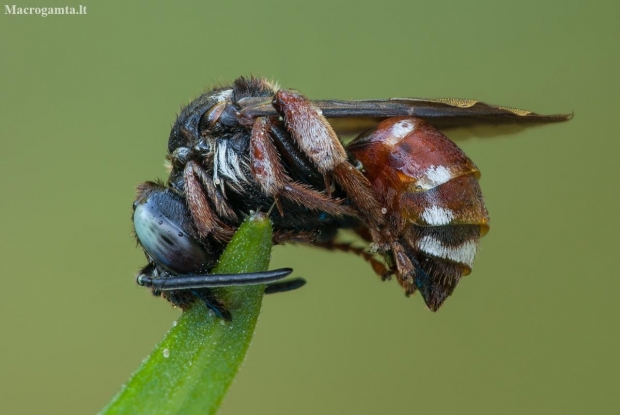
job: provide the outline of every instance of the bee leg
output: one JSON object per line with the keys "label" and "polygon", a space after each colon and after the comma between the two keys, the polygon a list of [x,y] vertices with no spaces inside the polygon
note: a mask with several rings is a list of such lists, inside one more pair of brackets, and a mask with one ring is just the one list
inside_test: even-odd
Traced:
{"label": "bee leg", "polygon": [[198,298],[203,301],[207,308],[211,310],[215,313],[217,317],[221,318],[226,321],[232,321],[232,317],[230,313],[215,297],[209,290],[192,290],[191,292]]}
{"label": "bee leg", "polygon": [[192,163],[192,170],[206,191],[207,197],[214,205],[218,216],[235,221],[236,221],[238,217],[237,215],[227,202],[225,197],[216,186],[211,176],[207,174],[203,167],[194,161],[189,161],[188,164]]}
{"label": "bee leg", "polygon": [[283,215],[283,211],[279,202],[279,198],[285,198],[310,209],[319,210],[335,216],[357,216],[356,212],[348,206],[341,205],[339,201],[313,189],[309,186],[293,181],[285,171],[275,146],[272,140],[270,118],[257,118],[254,122],[250,142],[250,162],[252,174],[266,195],[274,197],[281,215]]}
{"label": "bee leg", "polygon": [[396,275],[399,283],[404,289],[407,296],[408,296],[414,293],[416,289],[414,283],[416,276],[416,270],[413,263],[407,255],[406,251],[402,245],[399,242],[393,241],[391,245],[391,250],[390,252],[393,258],[397,271]]}
{"label": "bee leg", "polygon": [[314,246],[330,250],[336,250],[354,254],[361,257],[370,264],[373,270],[383,281],[391,279],[391,277],[395,272],[387,267],[384,263],[375,258],[374,255],[359,247],[354,246],[349,243],[339,243],[332,241],[316,243]]}
{"label": "bee leg", "polygon": [[299,147],[317,168],[320,173],[327,178],[325,183],[330,183],[327,176],[331,175],[344,191],[367,220],[374,241],[383,246],[387,242],[381,231],[385,226],[385,221],[381,207],[366,177],[349,162],[347,154],[342,144],[330,124],[321,114],[321,110],[305,97],[296,91],[286,90],[280,90],[274,95],[273,106],[282,115],[287,129]]}
{"label": "bee leg", "polygon": [[320,235],[320,233],[315,231],[311,232],[297,231],[287,231],[275,230],[273,236],[272,241],[273,245],[288,243],[292,243],[307,244],[312,245],[316,242]]}
{"label": "bee leg", "polygon": [[186,165],[183,174],[185,195],[190,212],[199,235],[201,238],[211,235],[216,239],[224,242],[230,240],[234,233],[234,229],[222,222],[217,215],[210,207],[209,202],[200,178],[205,175],[200,174],[201,168],[193,161],[189,161]]}
{"label": "bee leg", "polygon": [[285,281],[272,283],[266,285],[264,293],[267,294],[271,294],[285,292],[294,290],[300,288],[306,284],[306,280],[302,278],[296,278]]}

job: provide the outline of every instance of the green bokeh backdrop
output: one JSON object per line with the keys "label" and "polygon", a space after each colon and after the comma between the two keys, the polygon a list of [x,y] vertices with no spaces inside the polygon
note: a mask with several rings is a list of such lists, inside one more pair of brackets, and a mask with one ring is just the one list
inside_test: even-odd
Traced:
{"label": "green bokeh backdrop", "polygon": [[[442,310],[435,314],[426,310],[419,296],[406,299],[395,282],[381,283],[359,258],[302,247],[276,247],[272,267],[291,266],[310,281],[302,291],[267,298],[249,355],[220,413],[354,414],[548,414],[619,413],[618,211],[620,174],[617,103],[620,70],[618,8],[614,2],[491,1],[341,2],[317,0],[310,2],[87,2],[87,16],[0,16],[0,164],[3,194],[0,198],[2,297],[0,304],[0,413],[92,413],[104,406],[180,313],[134,284],[133,273],[145,262],[130,234],[131,204],[136,183],[165,175],[163,163],[169,127],[177,110],[208,86],[249,74],[269,76],[314,98],[362,99],[396,96],[466,97],[548,113],[574,111],[576,117],[568,123],[537,128],[510,137],[471,139],[459,143],[483,171],[482,185],[492,220],[492,231],[484,239],[473,274],[464,280]],[[65,6],[41,0],[36,6]]]}

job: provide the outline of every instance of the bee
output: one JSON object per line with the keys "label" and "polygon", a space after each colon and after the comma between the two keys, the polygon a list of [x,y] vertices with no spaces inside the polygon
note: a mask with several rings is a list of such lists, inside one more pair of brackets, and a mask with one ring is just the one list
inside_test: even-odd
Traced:
{"label": "bee", "polygon": [[[172,169],[166,182],[146,182],[138,186],[133,216],[135,234],[149,262],[139,273],[138,284],[152,288],[153,294],[163,296],[174,305],[185,309],[198,297],[219,316],[230,320],[230,314],[212,293],[212,287],[269,283],[267,292],[285,291],[303,285],[303,280],[277,281],[291,273],[291,268],[247,274],[209,275],[222,251],[245,216],[254,211],[270,211],[274,230],[274,243],[298,242],[359,255],[384,280],[394,276],[408,296],[419,290],[427,306],[435,312],[453,292],[460,279],[471,271],[479,240],[489,229],[489,218],[478,181],[480,173],[473,161],[437,128],[485,123],[496,124],[534,124],[569,120],[570,114],[545,115],[463,99],[397,99],[360,101],[310,100],[296,90],[282,89],[264,79],[240,77],[231,85],[216,88],[200,96],[181,111],[170,133],[167,159]],[[337,241],[337,234],[347,228],[369,244],[369,249]],[[360,134],[345,146],[342,137]]]}

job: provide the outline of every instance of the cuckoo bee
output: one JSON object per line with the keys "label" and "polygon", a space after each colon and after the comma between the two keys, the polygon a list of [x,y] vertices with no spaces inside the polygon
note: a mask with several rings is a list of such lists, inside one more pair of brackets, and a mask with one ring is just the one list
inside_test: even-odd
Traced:
{"label": "cuckoo bee", "polygon": [[[138,283],[185,309],[198,297],[221,317],[231,318],[224,305],[218,303],[211,289],[219,286],[269,283],[267,292],[283,291],[301,286],[304,281],[274,282],[290,274],[290,269],[235,275],[208,275],[245,215],[253,211],[271,211],[275,243],[302,242],[328,249],[350,252],[363,258],[383,280],[394,276],[407,295],[419,290],[427,306],[435,312],[453,291],[461,277],[470,273],[480,237],[489,230],[489,220],[478,181],[480,173],[475,164],[437,128],[478,124],[534,124],[568,120],[569,114],[547,115],[460,99],[397,99],[358,101],[310,100],[297,91],[280,88],[262,78],[241,78],[231,85],[213,89],[197,98],[183,109],[171,129],[167,157],[172,170],[166,182],[147,182],[139,185],[133,216],[135,234],[149,261],[139,274]],[[369,244],[370,250],[336,240],[338,230],[350,229]],[[345,146],[340,138],[358,134],[356,138]]]}

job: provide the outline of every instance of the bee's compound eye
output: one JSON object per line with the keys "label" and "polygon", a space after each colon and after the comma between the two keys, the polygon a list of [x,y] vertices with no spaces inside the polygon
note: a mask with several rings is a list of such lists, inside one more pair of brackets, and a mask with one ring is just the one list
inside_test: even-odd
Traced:
{"label": "bee's compound eye", "polygon": [[[183,230],[179,225],[170,219],[165,213],[165,208],[179,208],[174,206],[152,200],[152,198],[148,198],[145,202],[138,204],[135,209],[133,217],[135,232],[139,241],[143,248],[155,262],[172,272],[176,274],[183,274],[201,272],[208,259],[207,254],[200,244]],[[179,202],[169,200],[173,204]]]}

